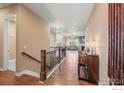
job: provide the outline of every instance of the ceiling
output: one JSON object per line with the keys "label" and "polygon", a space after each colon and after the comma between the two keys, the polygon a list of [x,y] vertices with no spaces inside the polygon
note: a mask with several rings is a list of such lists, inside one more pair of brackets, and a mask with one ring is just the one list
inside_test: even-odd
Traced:
{"label": "ceiling", "polygon": [[37,14],[46,20],[51,24],[52,29],[58,33],[68,36],[77,35],[83,35],[85,28],[92,11],[95,4],[91,3],[49,3],[43,4],[45,3],[39,4],[41,3],[34,4],[32,3],[28,4],[30,3],[26,4],[25,5],[31,9]]}
{"label": "ceiling", "polygon": [[[60,34],[67,36],[82,35],[83,35],[86,25],[91,14],[94,6],[96,4],[90,3],[25,3],[24,5],[31,9],[32,10],[38,15],[44,19],[49,23],[50,23],[50,25],[53,31],[55,31]],[[0,8],[6,6],[10,4],[8,4],[0,4]]]}

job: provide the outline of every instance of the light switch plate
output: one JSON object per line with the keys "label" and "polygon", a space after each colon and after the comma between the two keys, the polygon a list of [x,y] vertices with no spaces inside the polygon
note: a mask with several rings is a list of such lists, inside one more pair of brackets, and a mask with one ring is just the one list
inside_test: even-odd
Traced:
{"label": "light switch plate", "polygon": [[26,46],[24,44],[23,48],[26,49]]}

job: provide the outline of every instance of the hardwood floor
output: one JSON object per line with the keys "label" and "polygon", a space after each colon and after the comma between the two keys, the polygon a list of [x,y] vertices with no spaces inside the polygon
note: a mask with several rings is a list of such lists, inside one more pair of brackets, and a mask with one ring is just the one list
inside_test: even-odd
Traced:
{"label": "hardwood floor", "polygon": [[13,72],[9,71],[0,72],[0,85],[95,85],[93,84],[82,80],[78,80],[77,65],[78,67],[77,61],[78,63],[78,56],[77,52],[69,52],[68,51],[67,56],[65,60],[59,68],[44,82],[44,84],[42,84],[38,82],[39,80],[39,78],[34,77],[26,75],[23,75],[19,77],[16,77]]}
{"label": "hardwood floor", "polygon": [[40,80],[38,78],[26,75],[21,75],[23,76],[17,77],[15,76],[14,72],[8,71],[2,71],[4,72],[0,72],[0,85],[39,85],[38,81]]}

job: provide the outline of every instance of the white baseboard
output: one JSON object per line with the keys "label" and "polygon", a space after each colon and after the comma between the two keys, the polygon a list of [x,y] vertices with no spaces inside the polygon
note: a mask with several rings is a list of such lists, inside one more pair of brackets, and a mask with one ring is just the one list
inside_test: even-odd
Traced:
{"label": "white baseboard", "polygon": [[102,79],[99,81],[99,85],[109,85],[109,79]]}
{"label": "white baseboard", "polygon": [[16,73],[16,77],[17,75],[18,77],[24,75],[24,74],[37,77],[40,78],[40,73],[28,70],[24,70],[18,73]]}
{"label": "white baseboard", "polygon": [[43,81],[39,81],[39,83],[44,84],[44,82]]}
{"label": "white baseboard", "polygon": [[58,64],[57,63],[57,67],[56,65],[54,69],[53,67],[53,70],[49,73],[47,74],[47,78],[48,78],[57,70],[60,65],[64,62],[65,58]]}
{"label": "white baseboard", "polygon": [[6,71],[2,68],[0,68],[0,71]]}
{"label": "white baseboard", "polygon": [[[24,75],[24,74],[37,77],[40,78],[40,73],[28,70],[24,70],[18,73],[16,73],[16,77],[17,75],[18,77]],[[56,69],[64,62],[65,58],[52,70],[47,76],[48,79]]]}

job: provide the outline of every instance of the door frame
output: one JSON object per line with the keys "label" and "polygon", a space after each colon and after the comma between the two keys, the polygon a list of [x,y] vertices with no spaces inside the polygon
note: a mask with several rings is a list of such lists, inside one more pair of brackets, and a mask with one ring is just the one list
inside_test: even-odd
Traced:
{"label": "door frame", "polygon": [[[3,20],[3,69],[4,71],[8,70],[8,66],[9,58],[8,54],[9,46],[9,28],[8,30],[9,26],[9,21],[10,17],[14,16],[15,15],[17,14],[10,14],[6,16],[5,16]],[[15,73],[16,71],[16,64],[15,66]]]}

